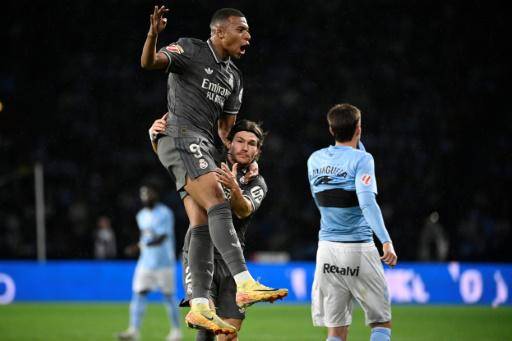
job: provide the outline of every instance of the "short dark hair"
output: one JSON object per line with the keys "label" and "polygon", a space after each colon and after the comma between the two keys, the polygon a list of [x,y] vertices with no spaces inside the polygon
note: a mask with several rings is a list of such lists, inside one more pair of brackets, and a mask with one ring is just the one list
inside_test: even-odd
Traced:
{"label": "short dark hair", "polygon": [[144,183],[140,186],[139,190],[140,190],[145,187],[146,188],[151,192],[152,192],[158,197],[159,195],[159,191],[158,187],[155,183]]}
{"label": "short dark hair", "polygon": [[232,8],[224,8],[217,10],[213,15],[210,22],[210,27],[212,27],[218,23],[226,20],[230,17],[232,16],[239,17],[245,17],[245,15],[240,11],[236,9]]}
{"label": "short dark hair", "polygon": [[241,131],[245,131],[250,132],[255,134],[258,139],[257,145],[259,149],[262,147],[266,132],[264,132],[260,124],[250,120],[242,119],[235,124],[230,131],[227,137],[228,141],[233,141],[234,136]]}
{"label": "short dark hair", "polygon": [[356,130],[357,125],[360,121],[361,117],[361,113],[359,109],[351,104],[344,103],[342,104],[338,104],[334,106],[328,111],[327,116],[327,120],[336,141],[339,142],[345,142],[350,141],[353,137]]}

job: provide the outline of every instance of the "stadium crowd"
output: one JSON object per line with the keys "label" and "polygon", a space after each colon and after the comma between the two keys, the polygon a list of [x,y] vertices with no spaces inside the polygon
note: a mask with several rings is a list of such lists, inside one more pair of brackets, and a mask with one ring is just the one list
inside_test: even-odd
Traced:
{"label": "stadium crowd", "polygon": [[[183,0],[170,3],[169,25],[158,46],[185,36],[208,38],[209,32],[205,24],[215,9],[226,6],[237,7],[246,14],[253,38],[248,54],[236,64],[244,71],[244,101],[240,117],[263,122],[268,135],[259,164],[269,187],[268,196],[249,230],[247,250],[249,257],[257,251],[285,251],[295,260],[313,260],[316,249],[319,215],[310,195],[306,173],[306,159],[313,151],[332,142],[325,135],[327,110],[336,102],[352,102],[364,111],[363,129],[368,128],[363,141],[376,160],[380,204],[388,227],[403,260],[511,261],[511,200],[505,188],[512,188],[512,123],[506,108],[505,80],[511,66],[504,49],[505,15],[498,9],[471,1],[463,5],[453,1],[442,2],[372,1],[277,2],[225,1],[210,3]],[[48,258],[93,258],[97,218],[104,216],[110,218],[117,246],[117,258],[129,257],[123,250],[138,238],[134,215],[141,206],[137,188],[146,181],[160,186],[164,201],[176,211],[178,251],[188,224],[180,201],[150,145],[147,131],[154,119],[165,112],[166,74],[142,72],[139,61],[152,2],[131,1],[48,3],[42,2],[6,2],[2,15],[23,10],[25,21],[14,16],[0,20],[2,43],[0,58],[0,187],[0,258],[35,258],[36,251],[33,164],[42,162],[45,173],[47,246]],[[431,229],[434,211],[440,238],[449,246],[446,254],[419,252],[424,229]]]}

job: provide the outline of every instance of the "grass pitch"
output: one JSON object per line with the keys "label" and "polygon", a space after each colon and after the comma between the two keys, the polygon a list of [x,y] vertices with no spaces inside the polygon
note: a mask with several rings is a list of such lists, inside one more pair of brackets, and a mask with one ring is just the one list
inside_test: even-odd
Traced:
{"label": "grass pitch", "polygon": [[[17,303],[12,305],[0,306],[0,340],[7,341],[15,340],[68,341],[92,341],[115,340],[115,334],[128,326],[128,304],[46,303]],[[465,307],[445,306],[393,306],[393,341],[440,340],[450,341],[463,340],[494,340],[501,341],[512,340],[512,308]],[[312,327],[309,305],[261,305],[250,307],[239,338],[244,341],[317,340],[325,340],[326,331],[322,328]],[[164,305],[154,303],[148,306],[142,329],[142,340],[164,340],[169,328]],[[369,329],[365,327],[363,314],[360,309],[355,309],[353,322],[349,334],[349,341],[369,341]],[[184,340],[194,340],[195,331],[187,328],[183,324]],[[182,309],[183,317],[187,311]]]}

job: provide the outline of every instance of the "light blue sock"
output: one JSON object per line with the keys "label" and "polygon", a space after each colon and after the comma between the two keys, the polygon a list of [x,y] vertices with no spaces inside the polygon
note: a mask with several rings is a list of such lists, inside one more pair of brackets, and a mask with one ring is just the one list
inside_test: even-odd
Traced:
{"label": "light blue sock", "polygon": [[164,298],[165,305],[167,309],[167,312],[173,328],[179,328],[180,326],[180,315],[178,310],[178,306],[174,297],[174,295],[165,295],[165,300]]}
{"label": "light blue sock", "polygon": [[340,337],[334,336],[331,336],[327,337],[326,341],[343,341]]}
{"label": "light blue sock", "polygon": [[374,327],[376,328],[372,328],[371,332],[370,341],[390,341],[391,339],[391,329],[383,327]]}
{"label": "light blue sock", "polygon": [[134,293],[130,305],[130,327],[135,328],[133,329],[139,330],[145,312],[146,304],[147,299],[145,294]]}

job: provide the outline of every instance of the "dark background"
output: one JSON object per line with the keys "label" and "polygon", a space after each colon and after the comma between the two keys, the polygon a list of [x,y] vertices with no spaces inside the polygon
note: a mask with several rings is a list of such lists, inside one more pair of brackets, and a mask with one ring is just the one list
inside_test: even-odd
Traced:
{"label": "dark background", "polygon": [[[380,204],[400,259],[421,260],[418,252],[427,217],[435,211],[449,244],[449,253],[443,260],[510,261],[512,146],[508,79],[510,75],[509,37],[506,10],[491,2],[477,1],[197,1],[183,0],[164,3],[171,8],[167,29],[160,35],[158,47],[186,36],[208,39],[210,15],[220,7],[236,7],[246,14],[253,39],[247,55],[237,63],[245,75],[244,103],[239,117],[262,121],[269,133],[259,167],[271,190],[250,227],[247,251],[287,251],[293,259],[314,259],[320,218],[309,193],[306,172],[306,159],[313,151],[332,143],[325,120],[326,111],[335,103],[350,102],[363,110],[363,141],[376,160]],[[134,217],[139,208],[138,187],[147,180],[160,185],[164,200],[176,211],[178,248],[188,223],[167,174],[150,149],[147,131],[153,120],[165,112],[166,76],[161,72],[141,70],[140,57],[153,1],[3,1],[0,13],[0,101],[4,104],[0,116],[0,258],[32,258],[36,257],[33,164],[39,160],[44,166],[48,258],[92,258],[94,233],[99,215],[110,216],[117,238],[118,257],[123,259],[125,246],[137,240],[138,233]]]}

